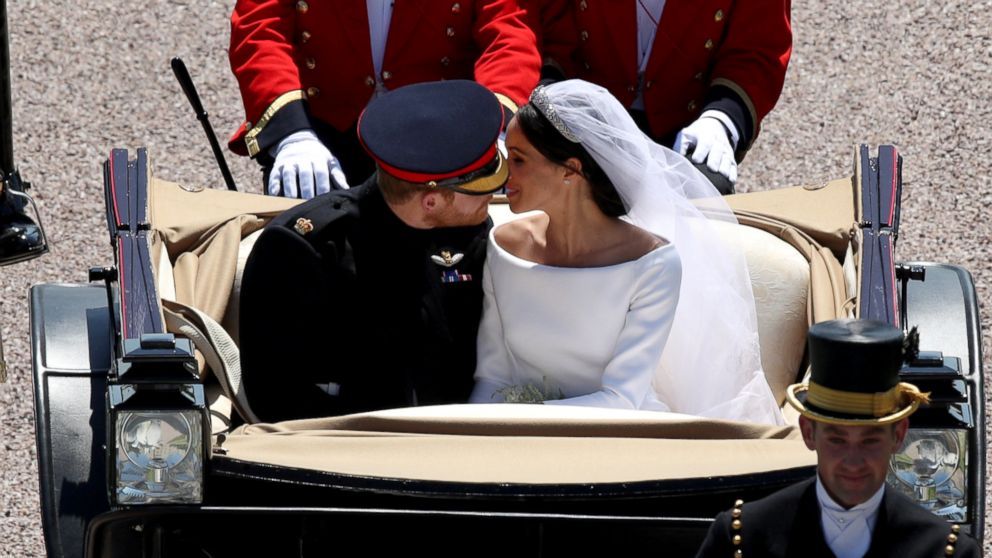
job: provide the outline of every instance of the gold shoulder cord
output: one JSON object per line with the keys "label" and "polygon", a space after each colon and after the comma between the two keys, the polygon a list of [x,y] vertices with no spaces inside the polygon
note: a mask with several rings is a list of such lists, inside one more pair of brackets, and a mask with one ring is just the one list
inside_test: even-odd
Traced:
{"label": "gold shoulder cord", "polygon": [[735,558],[742,558],[743,554],[741,546],[742,542],[742,538],[741,534],[742,530],[742,512],[743,500],[737,499],[731,512],[731,514],[733,519],[731,525],[733,531],[732,542],[735,548],[733,556]]}

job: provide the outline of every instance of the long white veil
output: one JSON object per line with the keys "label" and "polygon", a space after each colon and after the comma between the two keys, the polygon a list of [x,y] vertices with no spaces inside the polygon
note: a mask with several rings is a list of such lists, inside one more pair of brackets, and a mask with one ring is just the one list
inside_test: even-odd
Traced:
{"label": "long white veil", "polygon": [[622,105],[605,88],[580,80],[569,80],[536,89],[530,100],[566,138],[581,144],[604,170],[621,196],[630,222],[674,243],[683,266],[680,296],[671,332],[653,383],[659,399],[674,412],[726,419],[779,424],[784,421],[761,369],[754,299],[743,253],[720,238],[715,221],[737,224],[736,218],[712,184],[682,156],[652,141],[637,126]]}

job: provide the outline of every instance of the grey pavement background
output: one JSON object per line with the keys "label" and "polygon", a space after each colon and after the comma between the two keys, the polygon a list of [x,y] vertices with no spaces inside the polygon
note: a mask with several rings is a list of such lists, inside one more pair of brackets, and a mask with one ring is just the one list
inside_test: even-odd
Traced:
{"label": "grey pavement background", "polygon": [[[0,269],[0,324],[11,378],[0,386],[0,557],[44,556],[38,506],[27,304],[28,287],[38,282],[85,282],[88,267],[113,263],[104,224],[101,164],[113,147],[148,147],[155,174],[167,180],[224,187],[203,135],[168,67],[172,55],[185,57],[217,131],[226,137],[242,119],[240,98],[227,64],[228,17],[233,3],[202,0],[151,0],[140,4],[94,0],[66,3],[35,0],[8,0],[14,97],[15,156],[23,177],[31,181],[51,240],[52,252],[38,261]],[[739,190],[764,190],[850,175],[855,143],[895,143],[904,157],[903,219],[897,254],[900,260],[931,260],[962,264],[973,272],[982,308],[985,355],[991,354],[992,206],[992,145],[990,95],[992,48],[992,1],[798,1],[793,7],[795,47],[783,94],[742,168]],[[254,163],[231,156],[232,171],[241,186],[257,190],[260,179]]]}

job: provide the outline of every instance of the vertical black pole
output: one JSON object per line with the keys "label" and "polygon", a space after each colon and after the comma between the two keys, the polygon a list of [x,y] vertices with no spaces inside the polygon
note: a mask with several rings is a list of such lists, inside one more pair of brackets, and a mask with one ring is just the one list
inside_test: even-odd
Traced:
{"label": "vertical black pole", "polygon": [[[12,126],[12,116],[9,65],[8,32],[6,6],[6,0],[0,0],[0,185],[4,185],[7,176],[13,169]],[[3,353],[2,337],[0,337],[0,384],[6,383],[7,379],[6,365]]]}
{"label": "vertical black pole", "polygon": [[14,172],[15,168],[13,155],[12,112],[12,106],[9,47],[8,37],[9,37],[6,7],[6,0],[0,0],[0,177],[6,178]]}

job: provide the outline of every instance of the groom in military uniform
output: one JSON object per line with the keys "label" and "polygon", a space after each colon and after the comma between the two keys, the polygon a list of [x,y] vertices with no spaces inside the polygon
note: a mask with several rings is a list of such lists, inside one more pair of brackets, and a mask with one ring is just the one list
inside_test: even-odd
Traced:
{"label": "groom in military uniform", "polygon": [[483,265],[489,228],[488,201],[507,179],[507,166],[496,145],[504,124],[500,100],[486,88],[471,81],[453,80],[418,84],[396,89],[372,101],[357,123],[361,143],[376,162],[377,173],[363,185],[346,191],[334,191],[291,209],[274,219],[260,236],[247,261],[241,289],[240,339],[244,387],[256,413],[264,422],[398,407],[466,401],[473,385],[476,335],[481,314]]}
{"label": "groom in military uniform", "polygon": [[900,448],[908,428],[908,417],[928,398],[913,385],[899,382],[898,374],[902,361],[903,332],[879,321],[837,320],[814,325],[809,331],[809,352],[812,371],[809,383],[790,386],[786,398],[801,413],[800,426],[806,447],[817,452],[817,476],[747,505],[738,499],[733,509],[718,515],[696,557],[835,557],[840,558],[981,556],[974,540],[884,483],[891,455]]}

